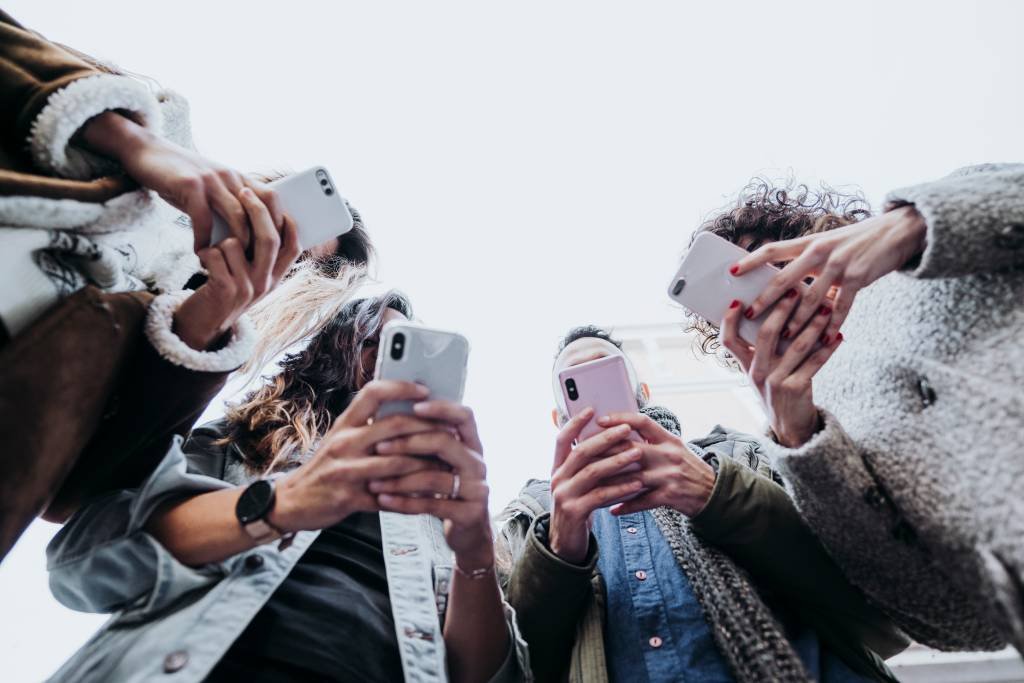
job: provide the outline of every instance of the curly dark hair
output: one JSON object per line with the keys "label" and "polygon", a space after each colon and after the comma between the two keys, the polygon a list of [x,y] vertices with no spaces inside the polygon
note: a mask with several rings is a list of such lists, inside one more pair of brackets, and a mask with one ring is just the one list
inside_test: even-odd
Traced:
{"label": "curly dark hair", "polygon": [[612,344],[617,348],[621,350],[623,346],[622,342],[614,338],[609,331],[595,325],[589,324],[575,327],[569,330],[560,341],[555,356],[556,360],[565,348],[570,344],[580,339],[589,338],[599,338]]}
{"label": "curly dark hair", "polygon": [[219,443],[237,443],[242,451],[244,463],[253,472],[266,472],[281,469],[304,455],[329,428],[333,421],[348,405],[355,391],[372,377],[374,368],[364,365],[362,351],[369,345],[377,344],[383,324],[383,315],[387,309],[393,309],[412,319],[412,307],[407,297],[398,292],[391,291],[377,297],[359,299],[348,302],[331,321],[320,330],[301,351],[286,354],[279,364],[280,372],[227,411],[228,431]]}
{"label": "curly dark hair", "polygon": [[[769,242],[788,240],[815,233],[823,232],[863,220],[871,215],[869,204],[860,192],[843,193],[825,184],[819,185],[817,189],[790,179],[777,184],[768,178],[755,177],[745,186],[736,199],[706,219],[691,237],[690,246],[700,233],[710,232],[752,251]],[[696,332],[698,349],[705,354],[715,355],[720,347],[716,325],[687,311],[685,332]]]}

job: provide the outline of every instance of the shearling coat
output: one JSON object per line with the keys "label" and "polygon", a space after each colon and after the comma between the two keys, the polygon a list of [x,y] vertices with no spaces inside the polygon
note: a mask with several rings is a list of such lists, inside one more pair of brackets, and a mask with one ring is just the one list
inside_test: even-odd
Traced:
{"label": "shearling coat", "polygon": [[946,178],[890,193],[889,207],[912,203],[927,222],[927,247],[917,262],[878,281],[860,293],[843,328],[846,340],[815,380],[814,389],[825,427],[800,449],[786,449],[774,443],[770,449],[802,514],[852,581],[891,613],[905,630],[919,641],[941,649],[996,649],[1009,642],[1024,652],[1024,326],[1024,164],[990,164],[961,170]]}
{"label": "shearling coat", "polygon": [[115,109],[180,145],[191,146],[186,100],[168,91],[153,92],[137,79],[103,71],[27,29],[0,10],[0,387],[0,554],[1,560],[31,518],[49,506],[52,519],[64,518],[83,500],[107,489],[138,485],[166,452],[172,435],[185,433],[225,381],[228,373],[246,360],[254,336],[244,319],[221,349],[210,351],[191,350],[172,330],[173,313],[189,293],[182,288],[199,269],[187,224],[175,224],[177,213],[148,190],[138,187],[118,166],[77,146],[76,135],[93,116]]}

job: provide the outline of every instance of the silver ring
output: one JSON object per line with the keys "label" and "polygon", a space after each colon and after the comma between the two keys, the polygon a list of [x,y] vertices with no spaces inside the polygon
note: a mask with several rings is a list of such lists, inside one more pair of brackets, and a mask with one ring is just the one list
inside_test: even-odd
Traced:
{"label": "silver ring", "polygon": [[451,492],[449,498],[454,500],[458,499],[460,491],[461,483],[461,479],[459,473],[453,473],[453,482]]}

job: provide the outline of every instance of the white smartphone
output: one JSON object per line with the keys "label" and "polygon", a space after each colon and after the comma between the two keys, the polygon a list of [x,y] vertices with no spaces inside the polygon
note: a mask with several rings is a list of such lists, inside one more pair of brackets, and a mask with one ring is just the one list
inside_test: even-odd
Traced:
{"label": "white smartphone", "polygon": [[[283,211],[292,218],[296,225],[300,250],[305,250],[328,241],[352,229],[353,219],[344,199],[339,193],[327,170],[322,165],[275,180],[268,184],[278,195]],[[230,236],[230,229],[226,222],[215,214],[211,236],[211,246]]]}
{"label": "white smartphone", "polygon": [[[469,341],[461,334],[434,329],[406,321],[395,321],[384,325],[381,335],[375,371],[376,379],[407,381],[422,384],[430,389],[429,400],[444,400],[461,403],[464,390],[469,351]],[[377,419],[396,414],[411,414],[414,401],[393,401],[382,404],[376,415]]]}
{"label": "white smartphone", "polygon": [[[728,268],[750,253],[716,234],[703,233],[697,236],[668,287],[668,295],[691,312],[719,326],[732,300],[740,300],[747,306],[764,290],[779,271],[776,267],[766,264],[738,277],[731,275]],[[753,320],[742,317],[738,330],[739,336],[751,345],[755,344],[758,331],[773,307],[769,308]],[[780,340],[778,352],[782,352],[789,344],[788,340]],[[801,294],[807,289],[807,285],[801,282],[799,286]]]}

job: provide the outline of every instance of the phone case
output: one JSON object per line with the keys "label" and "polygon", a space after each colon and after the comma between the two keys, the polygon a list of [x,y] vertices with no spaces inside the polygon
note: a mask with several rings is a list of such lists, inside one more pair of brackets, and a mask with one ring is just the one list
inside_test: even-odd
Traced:
{"label": "phone case", "polygon": [[[304,250],[322,243],[349,231],[353,225],[353,218],[347,206],[326,169],[322,167],[315,167],[274,181],[268,184],[277,194],[284,212],[292,218],[296,225],[300,249]],[[216,244],[230,235],[229,226],[215,213],[211,235],[211,244]]]}
{"label": "phone case", "polygon": [[[569,416],[574,417],[588,407],[593,407],[596,415],[581,431],[579,439],[584,440],[604,430],[595,422],[597,418],[613,413],[626,412],[638,412],[635,388],[631,385],[624,361],[621,356],[609,356],[567,368],[559,372],[559,384]],[[567,385],[568,380],[575,382],[577,397],[571,399]]]}
{"label": "phone case", "polygon": [[[464,390],[469,350],[469,343],[463,335],[429,328],[414,323],[397,321],[386,325],[382,331],[375,371],[375,378],[415,382],[427,386],[430,390],[430,400],[444,400],[461,403]],[[382,404],[376,415],[377,419],[396,414],[408,414],[412,412],[413,401],[394,401]],[[392,351],[397,335],[403,335],[404,339],[401,358],[394,358]]]}
{"label": "phone case", "polygon": [[[709,233],[698,235],[668,287],[669,296],[689,310],[716,325],[720,324],[731,302],[737,300],[749,305],[768,285],[779,269],[767,264],[738,277],[729,274],[729,268],[739,260],[748,255],[747,251],[719,236]],[[769,308],[752,321],[742,317],[738,330],[739,336],[753,346],[756,341],[758,330],[773,307]],[[788,340],[780,340],[779,353],[788,346]],[[800,287],[806,289],[806,285],[801,283]]]}

